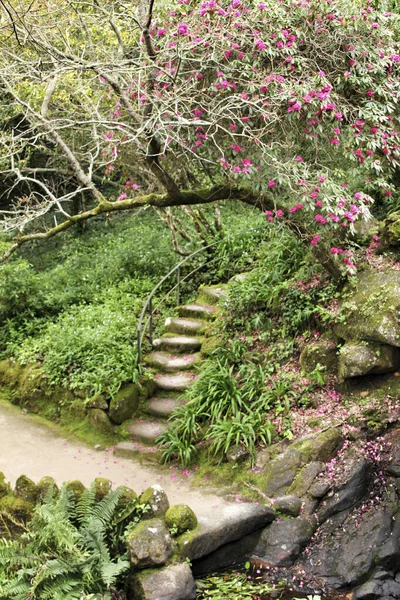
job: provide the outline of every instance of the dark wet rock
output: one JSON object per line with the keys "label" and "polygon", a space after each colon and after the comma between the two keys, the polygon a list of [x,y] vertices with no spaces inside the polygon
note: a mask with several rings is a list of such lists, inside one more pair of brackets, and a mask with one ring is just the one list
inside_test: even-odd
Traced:
{"label": "dark wet rock", "polygon": [[341,473],[341,480],[331,493],[331,497],[328,496],[322,503],[318,511],[318,517],[321,524],[330,517],[337,513],[352,507],[359,501],[368,494],[369,486],[372,475],[372,471],[370,463],[362,457],[357,456],[356,451],[351,451],[347,453],[347,458]]}
{"label": "dark wet rock", "polygon": [[372,580],[364,584],[355,590],[352,595],[352,600],[376,600],[382,597],[382,588],[380,583],[376,581]]}
{"label": "dark wet rock", "polygon": [[339,356],[339,364],[338,373],[341,380],[349,378],[363,376],[369,374],[382,374],[394,372],[398,367],[400,363],[400,353],[399,349],[393,346],[369,342],[370,343],[350,343],[343,346],[340,351]]}
{"label": "dark wet rock", "polygon": [[[380,552],[387,542],[396,537],[393,527],[394,510],[388,506],[386,509],[373,509],[361,515],[349,518],[342,523],[341,527],[329,528],[329,521],[320,528],[319,532],[324,542],[312,551],[304,567],[311,569],[315,575],[324,579],[337,588],[360,585],[372,572],[374,567],[385,568],[391,563],[386,555],[384,560]],[[399,557],[398,550],[399,538],[397,538],[397,551],[394,547],[391,562],[395,564]]]}
{"label": "dark wet rock", "polygon": [[319,364],[325,371],[329,373],[337,373],[338,361],[336,345],[331,341],[327,340],[321,340],[307,345],[303,350],[300,356],[300,363],[302,370],[306,373],[310,373],[316,369]]}
{"label": "dark wet rock", "polygon": [[295,479],[290,487],[287,492],[289,494],[295,494],[299,496],[304,496],[308,492],[316,477],[324,470],[325,466],[324,462],[316,461],[312,461],[300,470]]}
{"label": "dark wet rock", "polygon": [[301,453],[297,450],[290,448],[287,451],[277,457],[267,464],[264,470],[265,482],[263,491],[267,496],[274,497],[284,495],[294,480],[301,463]]}
{"label": "dark wet rock", "polygon": [[149,507],[145,515],[146,518],[151,518],[165,515],[170,506],[169,501],[167,495],[159,484],[155,484],[145,490],[141,495],[139,500],[141,504],[145,504]]}
{"label": "dark wet rock", "polygon": [[131,581],[131,586],[134,600],[194,600],[196,596],[196,591],[194,579],[189,565],[185,563],[167,567],[156,571],[152,570],[145,570],[134,575]]}
{"label": "dark wet rock", "polygon": [[315,518],[305,517],[297,517],[299,518],[276,521],[263,530],[259,541],[253,552],[253,556],[261,559],[272,565],[281,566],[291,566],[306,545],[307,545],[314,533],[317,527],[317,522]]}
{"label": "dark wet rock", "polygon": [[292,495],[288,495],[281,497],[277,498],[273,505],[273,508],[277,514],[286,516],[295,517],[299,516],[302,504],[301,500],[298,496]]}
{"label": "dark wet rock", "polygon": [[321,499],[326,496],[326,494],[330,491],[331,487],[329,483],[321,481],[316,481],[310,488],[309,492],[312,497],[317,499]]}
{"label": "dark wet rock", "polygon": [[140,522],[129,534],[126,539],[130,561],[132,566],[137,569],[142,569],[148,567],[153,567],[163,565],[172,557],[174,550],[174,545],[168,529],[162,518],[156,518]]}
{"label": "dark wet rock", "polygon": [[252,554],[259,540],[263,530],[260,529],[236,541],[224,545],[213,552],[199,559],[192,562],[192,570],[195,577],[207,575],[213,572],[243,564]]}
{"label": "dark wet rock", "polygon": [[400,439],[392,448],[389,459],[389,462],[387,468],[387,473],[395,477],[400,477]]}
{"label": "dark wet rock", "polygon": [[250,503],[248,504],[228,505],[224,507],[219,511],[209,515],[209,517],[199,517],[198,522],[198,527],[193,531],[184,534],[178,538],[177,542],[182,556],[191,560],[191,561],[207,555],[224,545],[240,539],[245,536],[264,527],[275,518],[274,512],[268,507]]}

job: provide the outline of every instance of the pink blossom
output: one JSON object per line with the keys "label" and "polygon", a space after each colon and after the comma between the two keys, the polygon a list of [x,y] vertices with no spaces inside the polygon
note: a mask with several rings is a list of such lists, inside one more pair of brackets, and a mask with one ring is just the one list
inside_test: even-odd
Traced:
{"label": "pink blossom", "polygon": [[277,184],[276,185],[276,181],[273,180],[269,180],[268,183],[268,187],[271,188],[275,187]]}
{"label": "pink blossom", "polygon": [[333,145],[339,145],[340,141],[337,137],[334,137],[330,139],[330,143]]}
{"label": "pink blossom", "polygon": [[303,157],[299,155],[295,157],[295,160],[300,163],[301,162],[303,162]]}
{"label": "pink blossom", "polygon": [[334,254],[339,255],[343,253],[343,250],[339,248],[335,247],[332,247],[330,250],[331,253]]}
{"label": "pink blossom", "polygon": [[159,28],[157,31],[157,36],[160,37],[164,36],[166,32],[166,29],[162,28]]}
{"label": "pink blossom", "polygon": [[283,214],[283,210],[279,209],[276,212],[276,217],[279,218],[283,217],[284,213]]}
{"label": "pink blossom", "polygon": [[321,224],[322,225],[326,225],[327,221],[321,214],[317,214],[315,217],[315,221]]}
{"label": "pink blossom", "polygon": [[373,22],[371,25],[372,28],[375,29],[379,28],[379,24],[377,22]]}
{"label": "pink blossom", "polygon": [[188,34],[188,25],[185,23],[180,23],[178,26],[178,34],[183,35],[185,35],[187,32]]}
{"label": "pink blossom", "polygon": [[321,237],[320,235],[314,235],[314,236],[311,241],[312,242],[310,242],[312,246],[316,246],[319,241]]}

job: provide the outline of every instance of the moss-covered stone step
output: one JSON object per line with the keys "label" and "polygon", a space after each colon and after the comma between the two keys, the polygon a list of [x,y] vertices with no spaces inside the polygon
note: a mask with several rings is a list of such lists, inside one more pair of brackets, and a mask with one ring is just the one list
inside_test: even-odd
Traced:
{"label": "moss-covered stone step", "polygon": [[217,306],[195,303],[183,305],[178,307],[178,313],[180,317],[186,317],[198,319],[205,319],[210,320],[216,317],[220,309]]}
{"label": "moss-covered stone step", "polygon": [[149,354],[145,357],[145,362],[150,366],[164,371],[168,373],[192,369],[200,359],[200,354],[188,354],[180,356],[176,356],[171,354],[160,351],[156,351]]}
{"label": "moss-covered stone step", "polygon": [[186,402],[184,399],[176,397],[153,397],[147,404],[144,410],[148,414],[152,415],[156,417],[164,418],[168,418],[175,409],[185,404]]}
{"label": "moss-covered stone step", "polygon": [[141,420],[129,424],[126,429],[130,436],[131,441],[135,441],[143,444],[147,446],[155,446],[155,442],[158,436],[165,432],[168,428],[168,424],[163,422],[146,420]]}
{"label": "moss-covered stone step", "polygon": [[177,333],[188,334],[194,334],[202,332],[205,330],[206,326],[205,322],[197,319],[193,319],[177,317],[168,317],[165,323],[166,331]]}
{"label": "moss-covered stone step", "polygon": [[158,350],[163,350],[175,353],[193,352],[199,350],[201,346],[202,342],[201,338],[197,337],[188,336],[182,335],[173,335],[169,334],[153,341],[153,347]]}
{"label": "moss-covered stone step", "polygon": [[154,381],[156,388],[169,391],[175,391],[179,392],[184,391],[196,380],[196,376],[190,372],[179,372],[181,373],[168,374],[164,374],[160,373],[155,375]]}
{"label": "moss-covered stone step", "polygon": [[201,286],[199,289],[199,302],[202,302],[204,299],[204,302],[214,305],[218,303],[227,293],[226,286],[222,285],[217,286],[210,286],[206,287]]}

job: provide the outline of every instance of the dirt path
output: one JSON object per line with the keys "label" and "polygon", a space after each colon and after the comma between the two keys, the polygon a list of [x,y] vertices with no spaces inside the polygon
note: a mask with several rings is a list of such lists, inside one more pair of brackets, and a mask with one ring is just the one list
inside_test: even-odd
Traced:
{"label": "dirt path", "polygon": [[88,486],[96,477],[108,477],[115,486],[126,485],[132,488],[139,494],[152,484],[159,484],[166,491],[171,505],[186,502],[198,515],[207,514],[226,503],[222,498],[215,495],[200,492],[190,486],[190,476],[184,476],[180,470],[142,466],[132,460],[114,457],[111,450],[97,451],[60,437],[48,427],[35,421],[31,416],[22,414],[19,410],[12,406],[0,404],[0,469],[12,485],[20,475],[25,474],[37,483],[44,476],[52,476],[58,484],[66,481],[78,479]]}

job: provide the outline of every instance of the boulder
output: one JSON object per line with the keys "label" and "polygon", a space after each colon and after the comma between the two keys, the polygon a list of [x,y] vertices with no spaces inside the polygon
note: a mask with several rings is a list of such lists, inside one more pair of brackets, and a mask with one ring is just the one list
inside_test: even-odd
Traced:
{"label": "boulder", "polygon": [[331,427],[320,433],[312,434],[305,436],[299,440],[292,444],[292,448],[300,453],[302,462],[309,463],[312,461],[319,461],[326,462],[333,458],[343,443],[343,436],[340,428],[336,427]]}
{"label": "boulder", "polygon": [[302,370],[306,373],[310,373],[316,369],[317,365],[321,365],[327,373],[336,373],[338,365],[337,349],[334,343],[328,340],[321,340],[305,346],[300,356],[300,363]]}
{"label": "boulder", "polygon": [[229,505],[225,506],[219,511],[214,513],[208,517],[199,517],[198,527],[193,531],[181,535],[177,540],[178,546],[182,556],[193,560],[206,556],[220,547],[231,542],[238,540],[247,535],[259,529],[261,529],[275,518],[274,512],[268,507],[255,504],[245,504]]}
{"label": "boulder", "polygon": [[[314,576],[321,577],[338,588],[361,585],[371,575],[374,567],[395,568],[399,563],[399,542],[398,533],[394,519],[394,507],[384,505],[370,509],[367,513],[358,514],[355,519],[353,514],[332,532],[327,522],[320,529],[321,536],[324,540],[323,544],[319,544],[310,554],[304,566]],[[391,540],[395,541],[396,547],[392,548],[391,558],[381,556],[382,548]],[[361,592],[356,597],[362,598],[368,596],[362,596]],[[366,589],[362,592],[366,594]]]}
{"label": "boulder", "polygon": [[254,550],[252,560],[256,561],[259,559],[271,565],[278,566],[291,566],[304,548],[308,543],[316,530],[317,526],[317,520],[312,517],[300,517],[293,519],[277,520],[268,527],[263,530],[259,541]]}
{"label": "boulder", "polygon": [[316,477],[324,470],[325,466],[323,462],[316,461],[312,461],[300,470],[289,489],[287,493],[290,494],[295,494],[298,496],[304,496],[308,491],[312,485]]}
{"label": "boulder", "polygon": [[112,481],[106,478],[101,478],[99,477],[94,479],[93,485],[95,490],[95,496],[96,502],[100,501],[110,492],[112,488]]}
{"label": "boulder", "polygon": [[78,500],[86,488],[82,482],[78,480],[74,480],[67,482],[65,485],[66,487],[71,493],[75,499],[76,500]]}
{"label": "boulder", "polygon": [[297,496],[293,495],[285,495],[285,496],[277,498],[273,505],[273,507],[277,515],[282,515],[286,516],[295,517],[299,516],[301,509],[302,503],[301,499]]}
{"label": "boulder", "polygon": [[14,492],[16,496],[29,503],[34,504],[37,500],[38,496],[38,492],[37,488],[35,484],[31,479],[24,475],[22,475],[17,479]]}
{"label": "boulder", "polygon": [[151,518],[155,517],[164,516],[167,511],[170,507],[168,498],[164,490],[157,484],[155,484],[145,490],[141,495],[139,499],[140,503],[148,505],[149,509],[145,514],[145,518]]}
{"label": "boulder", "polygon": [[284,495],[293,482],[295,478],[302,461],[301,454],[297,449],[290,448],[267,464],[263,472],[264,478],[264,482],[262,491],[269,497],[275,497]]}
{"label": "boulder", "polygon": [[346,301],[346,306],[352,305],[352,309],[344,308],[345,321],[336,325],[334,329],[335,334],[346,341],[369,341],[396,346],[400,346],[400,271],[390,271],[380,272],[369,270],[358,274],[356,284]]}
{"label": "boulder", "polygon": [[319,523],[321,523],[325,521],[335,514],[353,507],[358,502],[368,494],[370,484],[372,476],[372,469],[370,463],[365,459],[357,455],[356,451],[350,450],[346,455],[346,459],[343,463],[339,482],[323,501],[320,506],[318,512]]}
{"label": "boulder", "polygon": [[45,476],[38,482],[37,486],[38,500],[43,501],[50,492],[53,497],[58,494],[59,490],[55,480],[51,477]]}
{"label": "boulder", "polygon": [[117,424],[120,424],[127,420],[132,418],[139,408],[141,395],[140,385],[132,383],[122,389],[112,398],[109,409],[109,416],[112,421]]}
{"label": "boulder", "polygon": [[187,531],[190,531],[196,528],[198,523],[196,515],[190,507],[185,504],[178,504],[169,508],[165,514],[165,520],[166,524],[170,529],[174,529],[175,531],[174,535],[179,535]]}
{"label": "boulder", "polygon": [[174,552],[174,545],[168,529],[163,519],[156,518],[140,522],[128,535],[126,539],[130,563],[136,569],[165,565],[172,556]]}
{"label": "boulder", "polygon": [[107,415],[103,410],[96,408],[90,408],[87,413],[88,419],[93,428],[100,432],[106,436],[112,436],[114,433],[114,428]]}
{"label": "boulder", "polygon": [[191,570],[188,564],[184,563],[156,570],[146,570],[134,575],[131,581],[132,597],[136,600],[194,600],[196,597],[196,591],[195,584]]}
{"label": "boulder", "polygon": [[365,342],[361,344],[352,343],[344,345],[341,349],[339,355],[339,363],[338,372],[340,380],[371,374],[382,374],[396,371],[400,363],[400,351],[397,347],[381,344]]}
{"label": "boulder", "polygon": [[3,472],[0,472],[0,498],[10,493],[11,493],[11,488],[9,484],[6,480],[5,476]]}

